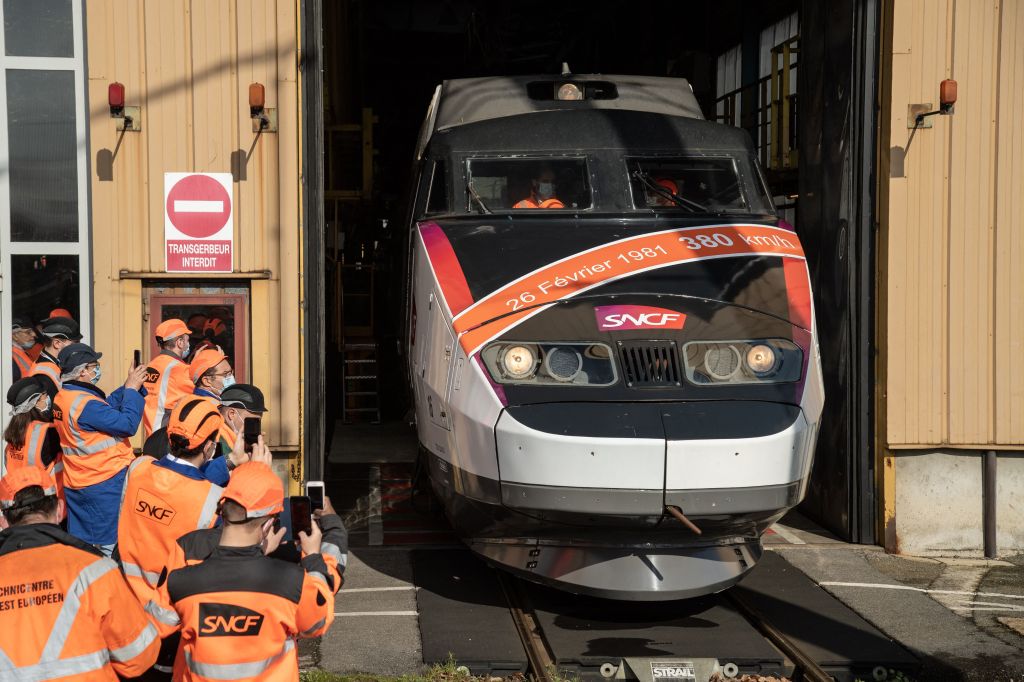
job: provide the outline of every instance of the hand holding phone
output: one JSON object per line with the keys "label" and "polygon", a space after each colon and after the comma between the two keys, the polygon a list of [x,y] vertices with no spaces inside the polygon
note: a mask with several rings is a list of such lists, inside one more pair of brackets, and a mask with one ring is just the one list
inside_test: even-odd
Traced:
{"label": "hand holding phone", "polygon": [[295,541],[302,541],[300,534],[305,533],[307,536],[312,534],[312,528],[313,524],[311,503],[309,498],[305,496],[294,496],[289,498],[291,527],[291,539]]}
{"label": "hand holding phone", "polygon": [[309,498],[311,503],[311,507],[314,512],[324,509],[324,481],[307,481],[305,485],[306,489],[306,494]]}
{"label": "hand holding phone", "polygon": [[141,350],[135,349],[133,355],[133,367],[137,367],[141,365]]}
{"label": "hand holding phone", "polygon": [[253,447],[257,442],[262,432],[261,422],[261,418],[257,417],[247,417],[244,419],[243,436],[245,447],[245,452],[251,454]]}

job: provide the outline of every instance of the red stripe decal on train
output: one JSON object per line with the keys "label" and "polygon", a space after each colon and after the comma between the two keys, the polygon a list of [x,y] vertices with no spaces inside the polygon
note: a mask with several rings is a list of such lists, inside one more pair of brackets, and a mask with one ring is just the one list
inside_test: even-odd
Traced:
{"label": "red stripe decal on train", "polygon": [[[803,285],[809,295],[803,249],[796,234],[774,226],[752,225],[713,225],[690,228],[681,228],[631,237],[589,249],[538,269],[497,290],[455,314],[454,327],[464,351],[470,355],[490,340],[541,311],[549,304],[575,296],[597,286],[638,273],[684,263],[718,258],[773,254],[798,263],[803,275]],[[809,296],[806,316],[809,322]]]}
{"label": "red stripe decal on train", "polygon": [[420,225],[419,231],[443,297],[454,317],[473,304],[473,297],[458,259],[443,229],[435,223]]}

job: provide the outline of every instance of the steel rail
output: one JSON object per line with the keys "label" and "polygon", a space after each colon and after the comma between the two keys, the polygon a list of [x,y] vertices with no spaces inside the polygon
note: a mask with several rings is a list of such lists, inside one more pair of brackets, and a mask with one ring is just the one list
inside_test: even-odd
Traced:
{"label": "steel rail", "polygon": [[799,676],[794,670],[794,679],[810,682],[834,682],[833,678],[829,675],[812,659],[798,647],[787,637],[764,618],[749,602],[733,589],[724,593],[728,598],[754,627],[784,654],[791,660],[801,674]]}
{"label": "steel rail", "polygon": [[534,678],[539,682],[554,682],[555,661],[542,634],[542,630],[528,601],[515,579],[510,577],[499,571],[498,578],[518,634],[522,642]]}

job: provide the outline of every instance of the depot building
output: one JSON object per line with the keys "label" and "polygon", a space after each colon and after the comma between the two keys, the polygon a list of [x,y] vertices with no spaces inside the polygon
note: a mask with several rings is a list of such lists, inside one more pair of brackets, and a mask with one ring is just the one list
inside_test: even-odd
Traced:
{"label": "depot building", "polygon": [[[303,479],[329,477],[339,432],[361,422],[402,423],[409,409],[401,346],[410,161],[433,88],[445,78],[561,72],[664,75],[686,78],[707,118],[748,130],[758,149],[780,216],[796,225],[811,267],[826,388],[826,408],[804,514],[844,539],[908,553],[1003,554],[1024,549],[1024,508],[1012,497],[1024,484],[1024,191],[1024,0],[802,0],[614,3],[473,3],[466,0],[159,0],[35,0],[3,3],[0,39],[0,318],[8,330],[15,316],[40,320],[53,308],[66,308],[80,321],[87,341],[104,353],[103,389],[115,388],[138,348],[146,359],[157,353],[153,330],[164,318],[179,317],[227,350],[239,381],[261,386],[271,409],[264,424],[281,475],[294,492]],[[13,373],[7,362],[0,375],[5,392]]]}

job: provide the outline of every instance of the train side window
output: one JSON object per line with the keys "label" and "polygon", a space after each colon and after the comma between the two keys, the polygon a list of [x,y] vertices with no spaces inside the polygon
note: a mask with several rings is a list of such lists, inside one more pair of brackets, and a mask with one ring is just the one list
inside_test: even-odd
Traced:
{"label": "train side window", "polygon": [[444,160],[435,160],[434,162],[432,175],[427,204],[427,214],[444,213],[449,212],[448,186],[447,179],[446,164]]}

